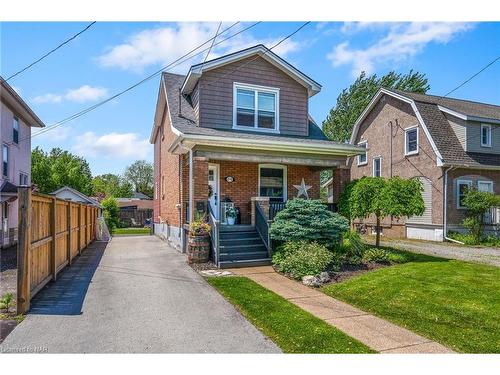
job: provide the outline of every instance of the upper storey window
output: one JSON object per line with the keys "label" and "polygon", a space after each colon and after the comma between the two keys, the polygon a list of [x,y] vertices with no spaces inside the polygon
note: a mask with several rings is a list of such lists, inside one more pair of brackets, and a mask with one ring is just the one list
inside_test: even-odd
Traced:
{"label": "upper storey window", "polygon": [[481,124],[481,146],[484,147],[491,147],[491,125],[483,124]]}
{"label": "upper storey window", "polygon": [[237,129],[258,131],[275,132],[279,132],[279,89],[235,83],[234,88],[233,128]]}

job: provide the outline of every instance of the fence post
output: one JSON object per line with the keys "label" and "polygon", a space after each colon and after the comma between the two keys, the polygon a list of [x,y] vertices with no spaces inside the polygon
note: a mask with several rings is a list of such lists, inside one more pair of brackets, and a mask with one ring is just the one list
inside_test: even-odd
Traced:
{"label": "fence post", "polygon": [[51,237],[52,237],[50,250],[51,256],[50,265],[53,281],[55,281],[57,276],[57,272],[56,249],[56,240],[57,218],[57,201],[56,197],[53,197],[52,200],[50,214],[50,227]]}
{"label": "fence post", "polygon": [[20,314],[27,312],[30,307],[30,273],[31,251],[31,187],[18,187],[18,207],[19,215],[18,229],[17,266],[17,313]]}
{"label": "fence post", "polygon": [[71,202],[68,202],[67,226],[68,231],[67,244],[67,251],[68,265],[71,265],[72,261],[71,253],[72,233],[72,211]]}
{"label": "fence post", "polygon": [[78,253],[80,256],[81,252],[81,243],[82,229],[81,216],[81,212],[82,204],[78,204]]}

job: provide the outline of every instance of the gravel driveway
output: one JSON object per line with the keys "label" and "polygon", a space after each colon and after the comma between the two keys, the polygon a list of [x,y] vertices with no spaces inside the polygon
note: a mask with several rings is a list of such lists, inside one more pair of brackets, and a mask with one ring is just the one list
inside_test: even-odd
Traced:
{"label": "gravel driveway", "polygon": [[438,243],[419,241],[391,240],[386,241],[381,240],[381,245],[399,248],[412,252],[420,253],[444,258],[461,260],[474,262],[492,265],[500,267],[500,248],[478,247],[474,247],[455,245],[448,243]]}
{"label": "gravel driveway", "polygon": [[273,353],[280,352],[279,348],[252,325],[199,275],[186,264],[185,257],[154,236],[116,237],[107,247],[96,242],[69,268],[64,271],[56,283],[51,283],[33,299],[31,311],[26,318],[6,339],[0,346],[0,352],[25,351],[95,353],[138,353],[142,352],[173,353]]}

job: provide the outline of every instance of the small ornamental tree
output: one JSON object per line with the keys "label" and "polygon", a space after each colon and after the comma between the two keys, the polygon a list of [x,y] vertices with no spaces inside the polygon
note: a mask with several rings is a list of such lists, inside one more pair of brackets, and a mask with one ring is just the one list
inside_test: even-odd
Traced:
{"label": "small ornamental tree", "polygon": [[475,244],[480,243],[483,235],[485,214],[490,211],[491,207],[500,206],[500,196],[489,192],[478,191],[477,189],[468,189],[465,194],[463,201],[463,205],[467,208],[467,218],[463,220],[463,225],[468,229],[473,237]]}
{"label": "small ornamental tree", "polygon": [[352,193],[353,188],[355,185],[359,180],[355,179],[347,184],[344,188],[339,198],[338,209],[339,213],[343,216],[350,219],[352,216],[351,217],[350,201],[350,197]]}
{"label": "small ornamental tree", "polygon": [[103,200],[102,200],[100,204],[103,209],[103,215],[107,226],[110,233],[113,233],[116,228],[118,227],[119,223],[119,209],[117,201],[114,197],[109,197]]}
{"label": "small ornamental tree", "polygon": [[328,247],[332,247],[340,243],[342,235],[349,227],[348,220],[340,215],[330,212],[325,204],[318,200],[308,200],[297,198],[287,202],[286,207],[276,215],[269,232],[270,238],[281,241],[315,241]]}
{"label": "small ornamental tree", "polygon": [[387,180],[380,177],[362,177],[353,187],[349,199],[349,208],[352,219],[357,218],[361,219],[373,214],[376,219],[376,246],[380,247],[380,220],[387,216],[401,217],[406,216],[422,215],[424,211],[425,207],[422,196],[423,187],[418,179],[403,179],[399,177],[394,177]]}

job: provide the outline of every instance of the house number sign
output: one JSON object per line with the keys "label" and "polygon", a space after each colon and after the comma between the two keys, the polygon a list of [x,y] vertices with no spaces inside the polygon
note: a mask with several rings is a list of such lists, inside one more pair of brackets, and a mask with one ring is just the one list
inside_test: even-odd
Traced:
{"label": "house number sign", "polygon": [[231,183],[235,181],[235,178],[232,176],[226,176],[225,179],[227,182]]}

